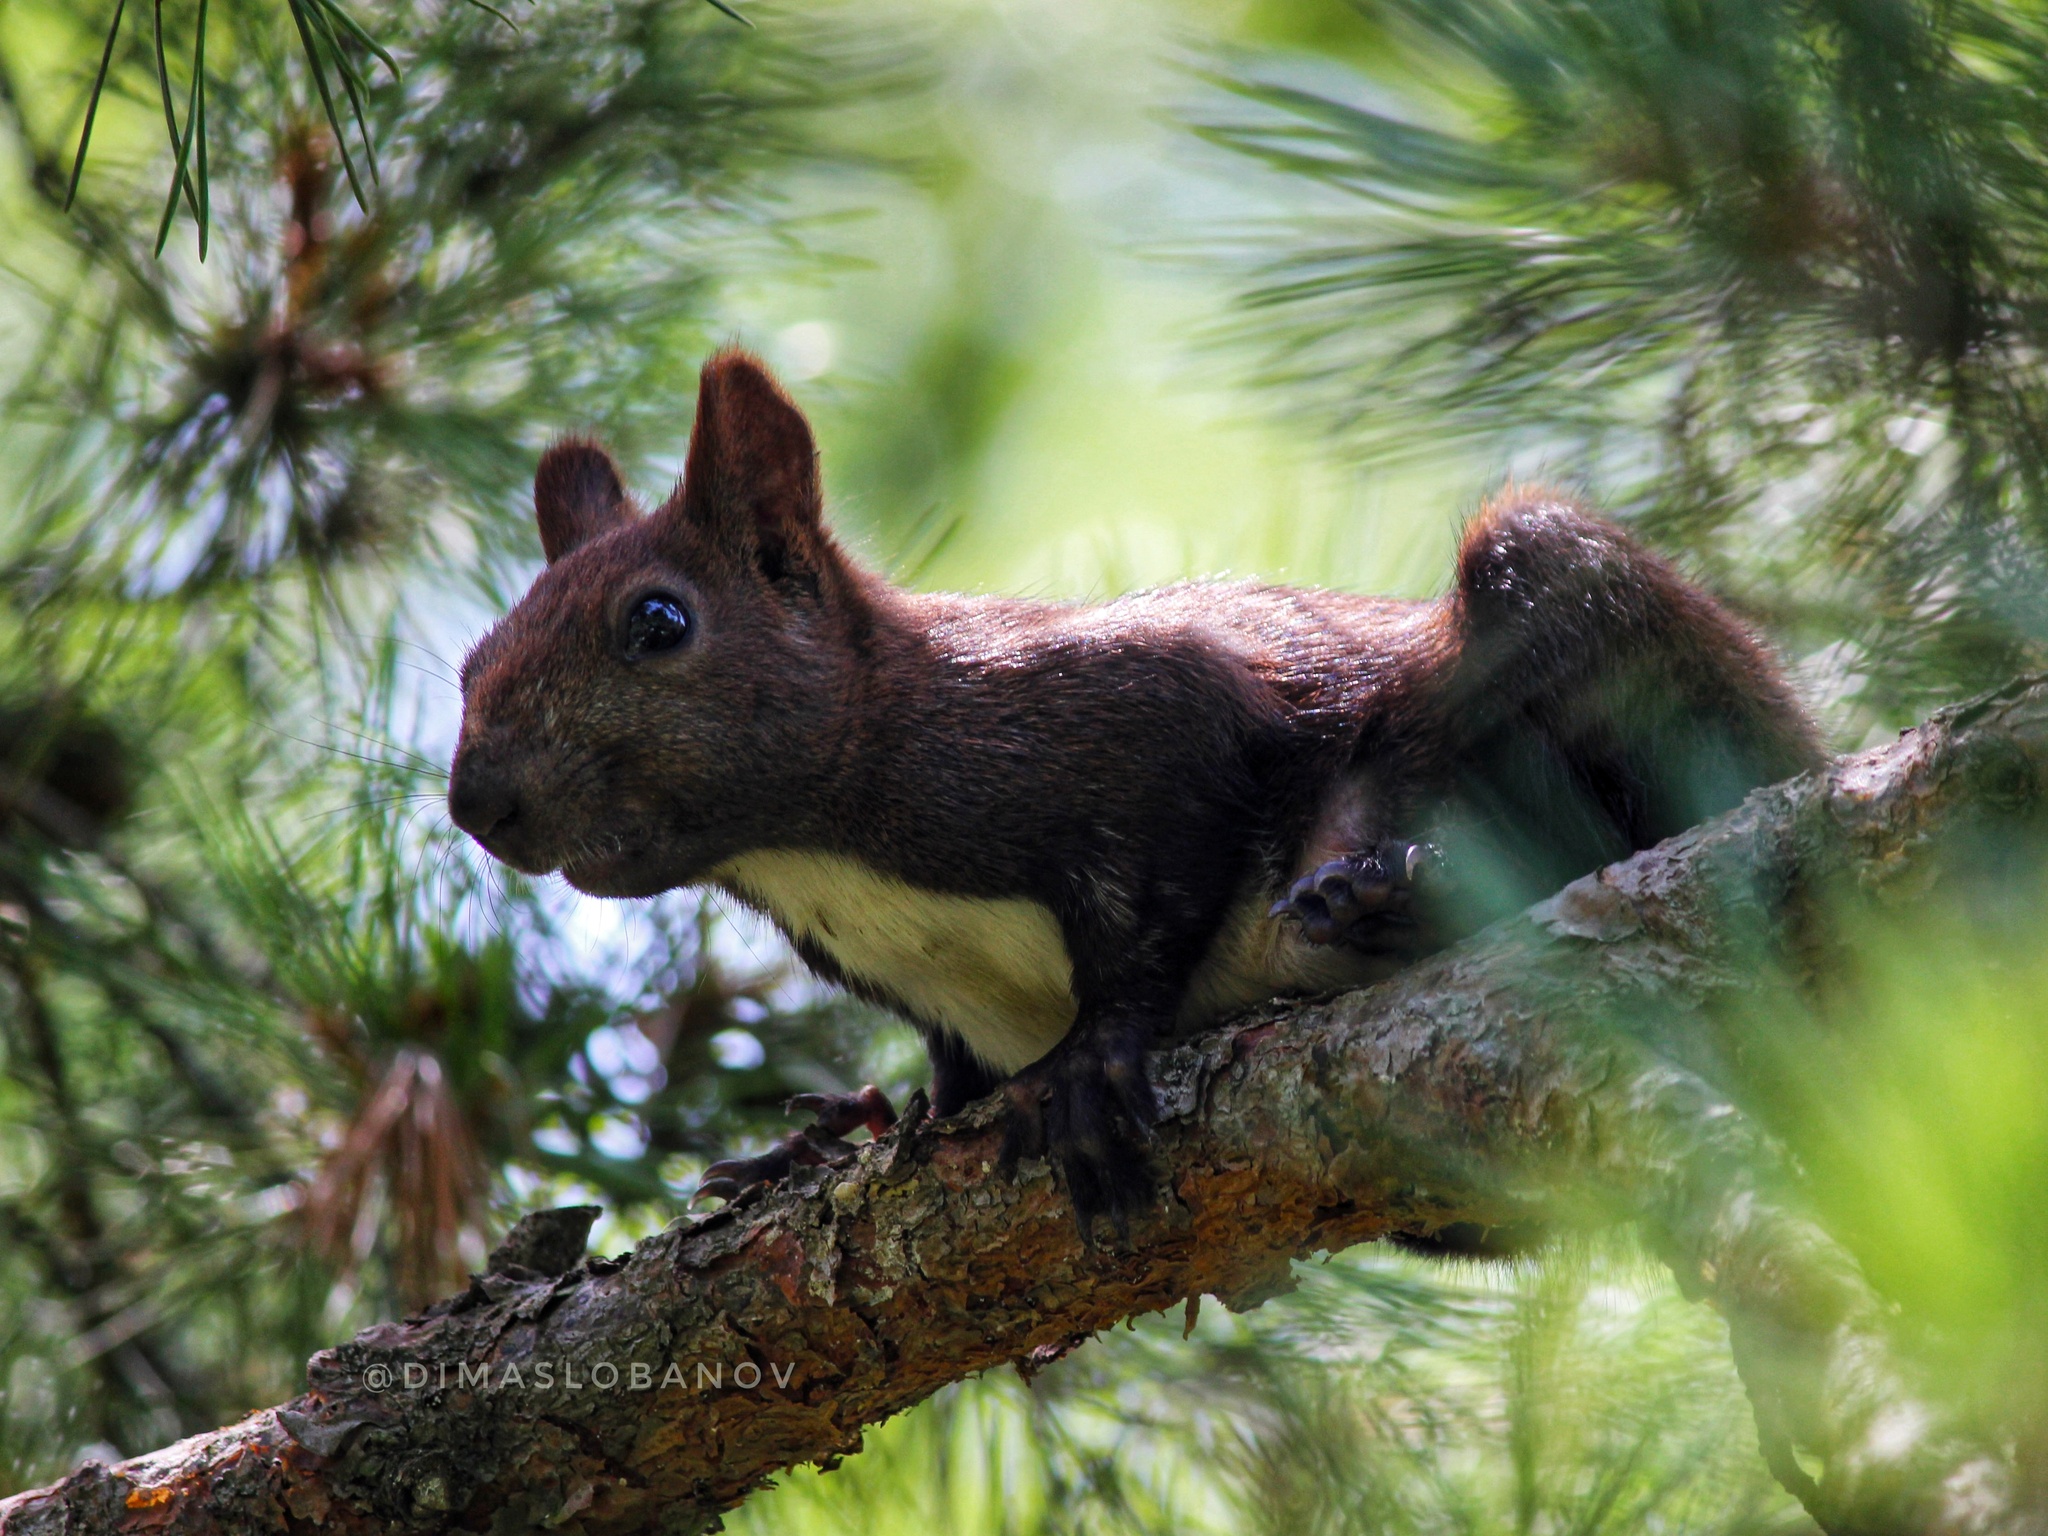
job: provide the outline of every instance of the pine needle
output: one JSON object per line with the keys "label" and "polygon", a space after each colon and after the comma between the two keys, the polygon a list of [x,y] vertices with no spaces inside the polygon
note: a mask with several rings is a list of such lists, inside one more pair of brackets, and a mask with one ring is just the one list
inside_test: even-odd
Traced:
{"label": "pine needle", "polygon": [[73,168],[63,206],[67,212],[73,205],[81,178],[93,129],[125,10],[126,0],[117,0],[114,15],[108,30],[102,56],[89,97]]}

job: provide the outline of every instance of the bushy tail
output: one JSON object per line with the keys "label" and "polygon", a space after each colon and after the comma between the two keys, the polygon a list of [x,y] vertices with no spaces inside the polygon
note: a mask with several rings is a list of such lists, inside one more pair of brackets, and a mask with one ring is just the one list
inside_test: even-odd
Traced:
{"label": "bushy tail", "polygon": [[1726,609],[1624,533],[1559,495],[1512,489],[1490,503],[1470,525],[1460,551],[1451,618],[1459,638],[1449,717],[1456,782],[1455,833],[1500,868],[1504,903],[1536,899],[1565,881],[1733,807],[1751,789],[1815,766],[1825,755],[1809,718],[1767,649]]}

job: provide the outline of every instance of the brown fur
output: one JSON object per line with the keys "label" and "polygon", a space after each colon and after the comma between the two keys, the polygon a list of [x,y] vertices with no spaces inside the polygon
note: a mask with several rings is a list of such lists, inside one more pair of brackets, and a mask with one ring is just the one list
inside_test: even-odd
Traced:
{"label": "brown fur", "polygon": [[[638,516],[601,449],[570,442],[543,459],[535,496],[550,565],[464,665],[465,721],[450,788],[454,817],[501,859],[600,895],[640,896],[709,879],[772,907],[732,869],[736,857],[771,849],[832,856],[831,869],[865,871],[996,935],[1025,933],[1018,914],[1049,913],[1071,966],[1073,1029],[1013,1084],[1025,1151],[1038,1151],[1038,1113],[1081,1209],[1118,1213],[1147,1188],[1134,1127],[1151,1112],[1141,1053],[1161,1032],[1188,1025],[1191,988],[1225,999],[1264,977],[1330,975],[1300,946],[1282,954],[1264,906],[1318,862],[1385,838],[1434,838],[1458,877],[1423,916],[1359,946],[1394,964],[1733,803],[1745,790],[1816,762],[1815,736],[1767,654],[1723,609],[1617,530],[1542,492],[1508,492],[1474,519],[1444,598],[1414,602],[1241,583],[1180,585],[1093,606],[905,592],[851,561],[823,527],[815,450],[805,420],[753,359],[726,351],[706,364],[684,482],[658,511]],[[819,970],[920,1023],[932,1043],[937,1107],[954,1110],[1001,1078],[945,1020],[920,1013],[908,980],[848,971],[827,917],[791,937]],[[627,660],[618,640],[629,606],[655,589],[683,600],[695,621],[687,646]]]}

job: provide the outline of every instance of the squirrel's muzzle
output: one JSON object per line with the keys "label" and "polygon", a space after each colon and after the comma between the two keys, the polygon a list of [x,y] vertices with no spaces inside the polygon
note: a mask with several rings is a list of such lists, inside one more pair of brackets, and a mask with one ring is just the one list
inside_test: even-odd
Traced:
{"label": "squirrel's muzzle", "polygon": [[495,856],[515,864],[521,863],[510,847],[521,829],[521,808],[519,787],[512,775],[476,752],[459,752],[451,770],[448,803],[452,821]]}

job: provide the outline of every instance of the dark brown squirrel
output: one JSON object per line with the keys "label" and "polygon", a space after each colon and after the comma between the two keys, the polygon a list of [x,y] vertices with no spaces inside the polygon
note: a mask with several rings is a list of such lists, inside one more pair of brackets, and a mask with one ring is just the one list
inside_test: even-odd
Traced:
{"label": "dark brown squirrel", "polygon": [[[1240,582],[1182,584],[1092,605],[903,591],[848,558],[824,527],[816,447],[805,418],[755,359],[727,350],[704,366],[683,482],[652,515],[638,512],[608,454],[585,440],[557,443],[539,463],[534,499],[547,566],[522,601],[475,646],[462,669],[465,714],[448,797],[453,819],[500,860],[599,896],[634,897],[710,883],[773,918],[816,972],[914,1022],[930,1046],[932,1113],[948,1116],[999,1087],[1009,1096],[1004,1161],[1048,1155],[1060,1170],[1085,1235],[1102,1213],[1120,1230],[1157,1190],[1145,1147],[1156,1110],[1144,1052],[1254,1001],[1365,983],[1821,760],[1815,731],[1766,650],[1724,609],[1618,530],[1553,494],[1509,491],[1484,508],[1465,533],[1450,591],[1419,602]],[[709,1171],[703,1189],[726,1194],[831,1153],[833,1136],[892,1117],[878,1093],[809,1100],[821,1128]]]}

